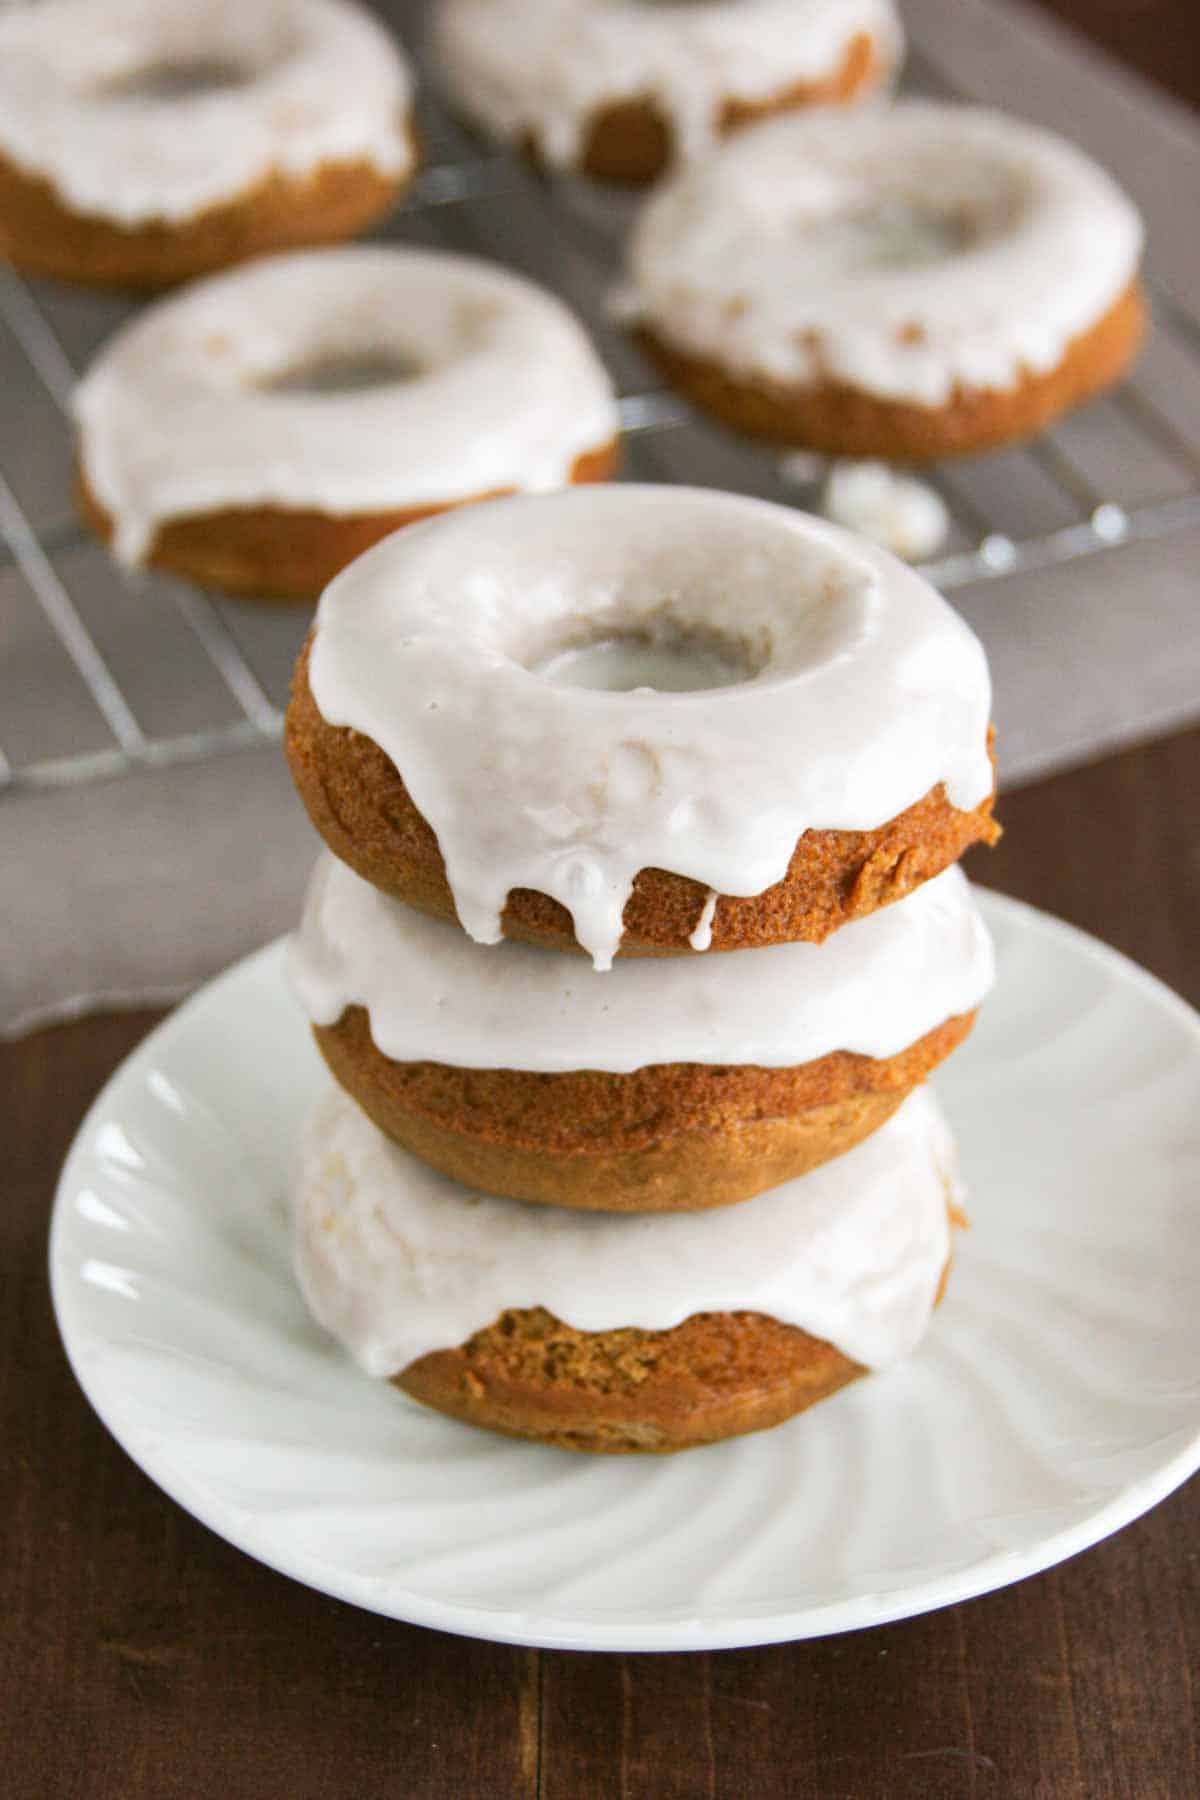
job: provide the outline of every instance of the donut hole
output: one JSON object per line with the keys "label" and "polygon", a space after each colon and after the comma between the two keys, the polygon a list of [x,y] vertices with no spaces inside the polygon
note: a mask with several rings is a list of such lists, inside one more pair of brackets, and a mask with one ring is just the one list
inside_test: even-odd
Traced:
{"label": "donut hole", "polygon": [[990,158],[966,161],[951,169],[927,156],[915,156],[895,170],[882,170],[875,164],[852,167],[791,224],[801,238],[808,276],[835,279],[920,269],[959,257],[1009,232],[1025,211],[1029,197],[1015,171]]}
{"label": "donut hole", "polygon": [[[678,544],[660,567],[652,560],[605,591],[597,587],[573,609],[561,604],[519,628],[510,615],[505,653],[530,673],[554,685],[597,692],[662,694],[713,691],[791,679],[835,661],[863,636],[872,607],[870,579],[839,562],[797,555],[783,561],[722,555],[720,545],[710,544],[708,569],[700,546],[671,582],[666,564],[681,557]],[[739,591],[738,613],[730,615],[729,592]],[[516,612],[521,598],[510,592],[509,604]]]}
{"label": "donut hole", "polygon": [[311,358],[275,373],[255,384],[265,392],[315,396],[332,396],[392,386],[414,380],[424,373],[424,365],[415,358],[388,351],[364,351],[332,352]]}
{"label": "donut hole", "polygon": [[125,71],[104,81],[97,91],[102,98],[158,102],[203,98],[244,88],[257,79],[260,71],[255,65],[222,55],[198,55],[191,58],[167,59]]}
{"label": "donut hole", "polygon": [[84,98],[152,107],[216,100],[235,94],[275,74],[304,47],[305,32],[287,8],[257,6],[251,2],[222,16],[219,24],[196,16],[205,9],[187,6],[140,7],[138,28],[123,29],[117,22],[111,31],[97,31],[91,43],[80,47],[75,84]]}
{"label": "donut hole", "polygon": [[854,653],[874,629],[881,600],[878,575],[853,542],[781,508],[712,490],[612,484],[581,495],[578,490],[486,503],[390,540],[360,566],[376,580],[394,560],[406,600],[395,604],[394,627],[404,639],[451,633],[455,654],[495,672],[505,668],[536,687],[583,692],[679,694],[723,689],[737,695],[815,676]]}
{"label": "donut hole", "polygon": [[741,684],[760,672],[746,643],[721,632],[687,629],[667,622],[661,629],[648,628],[611,635],[597,635],[558,649],[536,662],[531,671],[545,680],[567,687],[614,692],[681,692],[719,690]]}
{"label": "donut hole", "polygon": [[972,211],[964,207],[943,208],[899,193],[889,193],[877,199],[816,220],[806,219],[801,224],[807,271],[813,278],[921,267],[954,257],[970,247],[979,237],[979,225]]}

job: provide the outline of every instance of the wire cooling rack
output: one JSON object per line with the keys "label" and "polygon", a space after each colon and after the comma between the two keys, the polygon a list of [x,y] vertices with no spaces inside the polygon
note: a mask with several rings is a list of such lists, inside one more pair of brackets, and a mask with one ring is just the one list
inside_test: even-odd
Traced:
{"label": "wire cooling rack", "polygon": [[[115,777],[140,768],[195,761],[278,739],[292,665],[308,624],[308,610],[230,602],[160,575],[123,573],[81,527],[74,511],[70,395],[79,371],[112,331],[135,311],[133,301],[19,279],[0,268],[0,790],[15,792]],[[947,594],[1015,571],[1049,567],[1200,526],[1200,330],[1153,280],[1154,334],[1130,382],[1028,445],[934,470],[929,478],[948,505],[952,526],[943,552],[925,571]],[[660,385],[613,319],[610,302],[634,202],[567,179],[542,180],[515,158],[482,145],[445,114],[426,84],[420,104],[426,168],[378,239],[460,250],[518,268],[560,293],[589,327],[621,393],[625,478],[719,486],[813,509],[820,483],[790,479],[778,457],[708,425]],[[905,81],[915,91],[948,93],[947,82],[915,56]],[[413,6],[385,7],[412,49]]]}

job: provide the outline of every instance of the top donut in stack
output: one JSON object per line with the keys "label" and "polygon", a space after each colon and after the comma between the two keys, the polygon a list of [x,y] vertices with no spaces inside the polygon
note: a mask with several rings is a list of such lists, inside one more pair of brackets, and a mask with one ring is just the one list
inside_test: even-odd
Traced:
{"label": "top donut in stack", "polygon": [[[302,997],[332,1072],[386,1135],[445,1173],[494,1195],[599,1211],[694,1211],[744,1200],[838,1156],[877,1129],[966,1033],[991,976],[990,949],[955,861],[970,842],[993,840],[988,671],[980,644],[921,577],[836,528],[763,502],[696,489],[617,487],[490,503],[410,530],[364,556],[327,589],[297,671],[286,736],[291,769],[314,822],[332,851],[314,881],[293,964]],[[530,940],[486,955],[502,936]]]}

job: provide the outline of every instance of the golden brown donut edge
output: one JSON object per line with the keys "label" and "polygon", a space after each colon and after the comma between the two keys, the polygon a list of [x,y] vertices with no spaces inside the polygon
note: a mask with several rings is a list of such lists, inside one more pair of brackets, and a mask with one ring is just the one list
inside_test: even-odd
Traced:
{"label": "golden brown donut edge", "polygon": [[[472,1425],[570,1450],[604,1454],[676,1452],[777,1425],[870,1372],[825,1341],[765,1315],[751,1312],[699,1313],[669,1330],[651,1331],[630,1327],[595,1333],[578,1332],[541,1307],[508,1311],[460,1346],[428,1353],[392,1378],[395,1385],[428,1406]],[[947,1261],[934,1304],[941,1302],[950,1268]],[[964,1223],[950,1206],[952,1223]]]}
{"label": "golden brown donut edge", "polygon": [[[669,120],[651,96],[637,96],[604,104],[588,122],[577,168],[594,179],[629,185],[642,185],[656,180],[675,159],[674,134]],[[871,33],[859,32],[849,41],[838,63],[824,77],[796,82],[758,100],[730,97],[725,100],[717,123],[722,136],[769,116],[814,105],[845,103],[858,98],[881,82],[887,70],[879,48]],[[535,162],[541,161],[536,142],[528,139],[525,149]]]}
{"label": "golden brown donut edge", "polygon": [[398,1062],[383,1055],[372,1038],[367,1011],[354,1005],[333,1025],[313,1027],[316,1042],[335,1079],[385,1135],[469,1189],[531,1202],[609,1213],[697,1211],[741,1202],[841,1155],[881,1126],[920,1082],[967,1037],[976,1013],[952,1016],[892,1057],[878,1058],[841,1050],[790,1068],[690,1063],[651,1064],[624,1074],[585,1069],[559,1073],[454,1067],[434,1062]]}
{"label": "golden brown donut edge", "polygon": [[51,182],[0,154],[0,252],[23,272],[90,285],[148,291],[159,290],[262,254],[344,241],[390,208],[412,179],[415,167],[399,178],[382,173],[366,158],[325,162],[308,175],[295,178],[276,171],[232,199],[210,206],[184,222],[156,222],[131,227],[71,208]]}
{"label": "golden brown donut edge", "polygon": [[1034,436],[1056,417],[1117,382],[1131,363],[1145,333],[1146,308],[1141,286],[1135,281],[1091,328],[1071,341],[1060,364],[1044,374],[1027,373],[1006,390],[957,388],[944,406],[934,407],[883,399],[832,378],[797,387],[733,375],[712,360],[684,352],[645,325],[635,332],[636,339],[669,383],[697,407],[740,433],[784,445],[805,447],[827,455],[917,463],[989,449]]}
{"label": "golden brown donut edge", "polygon": [[[451,501],[348,516],[335,516],[317,510],[268,506],[225,509],[169,520],[159,528],[146,559],[149,565],[241,598],[310,603],[343,568],[392,532],[446,511],[513,491],[496,490]],[[568,478],[570,484],[604,481],[613,473],[620,454],[617,440],[576,457]],[[77,471],[76,496],[80,513],[95,534],[108,544],[113,537],[113,520],[97,500],[81,471]]]}

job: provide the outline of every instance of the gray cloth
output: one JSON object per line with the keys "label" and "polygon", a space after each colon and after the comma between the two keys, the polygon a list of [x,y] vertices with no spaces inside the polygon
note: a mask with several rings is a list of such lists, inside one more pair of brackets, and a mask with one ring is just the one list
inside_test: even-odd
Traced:
{"label": "gray cloth", "polygon": [[0,807],[5,852],[0,863],[0,915],[5,920],[7,951],[0,969],[0,1025],[6,1035],[100,1006],[149,1004],[174,999],[230,962],[293,925],[319,843],[295,794],[280,751],[271,748],[227,755],[183,768],[140,771],[113,781],[11,796]]}

